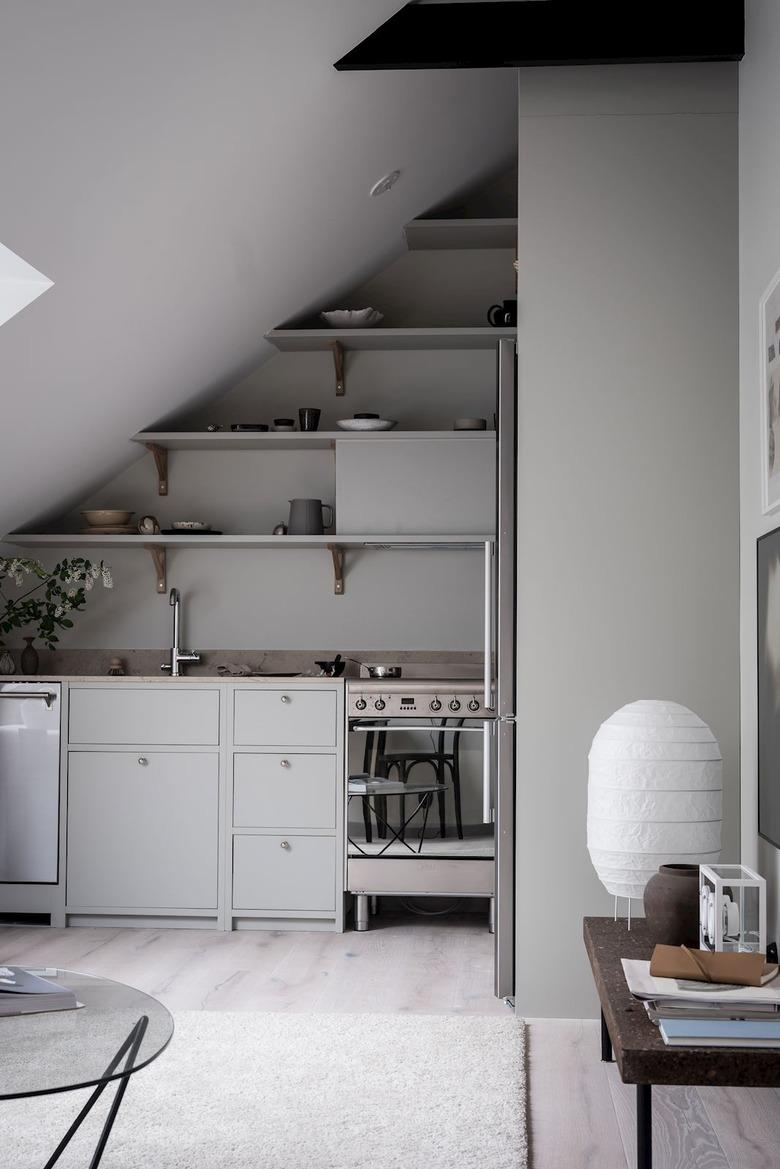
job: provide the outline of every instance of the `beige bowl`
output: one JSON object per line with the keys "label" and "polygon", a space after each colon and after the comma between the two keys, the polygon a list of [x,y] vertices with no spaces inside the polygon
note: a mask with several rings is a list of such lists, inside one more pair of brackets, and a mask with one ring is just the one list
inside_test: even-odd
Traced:
{"label": "beige bowl", "polygon": [[123,526],[128,524],[134,513],[131,511],[107,509],[92,510],[82,511],[81,514],[88,525],[101,527],[108,526]]}

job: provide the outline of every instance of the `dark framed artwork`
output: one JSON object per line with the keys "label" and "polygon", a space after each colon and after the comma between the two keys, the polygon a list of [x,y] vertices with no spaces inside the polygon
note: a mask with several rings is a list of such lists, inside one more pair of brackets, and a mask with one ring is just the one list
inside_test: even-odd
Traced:
{"label": "dark framed artwork", "polygon": [[780,527],[759,538],[757,542],[757,658],[758,772],[758,835],[780,848]]}

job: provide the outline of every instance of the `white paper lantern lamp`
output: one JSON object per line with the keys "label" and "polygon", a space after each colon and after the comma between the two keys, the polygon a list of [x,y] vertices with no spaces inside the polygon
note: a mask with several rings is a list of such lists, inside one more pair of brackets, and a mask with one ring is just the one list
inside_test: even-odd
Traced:
{"label": "white paper lantern lamp", "polygon": [[587,841],[592,862],[605,888],[616,897],[641,898],[648,880],[657,872],[660,865],[673,863],[714,864],[720,857],[722,809],[722,757],[718,743],[707,724],[686,707],[669,701],[641,700],[624,706],[603,723],[592,742],[589,758]]}

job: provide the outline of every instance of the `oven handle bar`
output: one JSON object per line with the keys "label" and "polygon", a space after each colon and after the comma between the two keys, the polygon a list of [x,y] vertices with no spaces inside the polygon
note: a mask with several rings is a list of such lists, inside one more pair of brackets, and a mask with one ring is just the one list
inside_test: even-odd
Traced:
{"label": "oven handle bar", "polygon": [[486,721],[482,727],[483,741],[483,748],[482,819],[484,824],[490,824],[493,818],[492,809],[491,783],[492,763],[492,724]]}
{"label": "oven handle bar", "polygon": [[442,726],[436,722],[411,724],[395,723],[386,725],[380,724],[362,724],[349,727],[350,733],[361,732],[386,732],[408,730],[431,731],[429,730],[459,733],[472,733],[484,735],[486,730],[494,720],[486,720],[484,727],[468,726]]}

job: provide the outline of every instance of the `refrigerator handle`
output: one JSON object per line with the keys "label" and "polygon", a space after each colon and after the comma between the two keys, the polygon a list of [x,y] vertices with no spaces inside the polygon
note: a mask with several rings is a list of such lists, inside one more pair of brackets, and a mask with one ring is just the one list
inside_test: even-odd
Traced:
{"label": "refrigerator handle", "polygon": [[493,607],[494,603],[493,594],[493,574],[492,569],[493,545],[491,541],[486,541],[484,545],[484,652],[483,701],[486,709],[492,710],[494,706],[493,693],[492,663],[493,659]]}
{"label": "refrigerator handle", "polygon": [[483,765],[482,788],[482,819],[484,824],[490,824],[493,820],[492,793],[491,788],[492,766],[492,725],[491,721],[484,721],[483,726]]}

